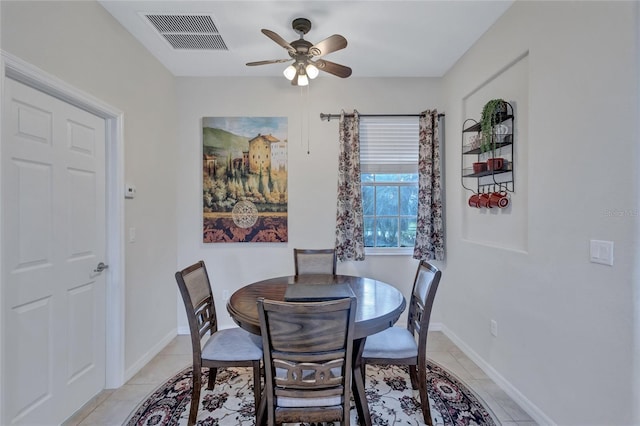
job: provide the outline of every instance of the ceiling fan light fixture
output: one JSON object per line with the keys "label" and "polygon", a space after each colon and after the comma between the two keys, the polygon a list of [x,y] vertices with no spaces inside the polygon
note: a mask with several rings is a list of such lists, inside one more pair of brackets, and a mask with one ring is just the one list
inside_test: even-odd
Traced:
{"label": "ceiling fan light fixture", "polygon": [[318,76],[319,72],[318,68],[314,65],[310,63],[305,66],[306,74],[310,79],[314,79]]}
{"label": "ceiling fan light fixture", "polygon": [[302,73],[298,75],[298,79],[297,84],[299,86],[306,86],[309,84],[309,80],[306,74]]}
{"label": "ceiling fan light fixture", "polygon": [[289,65],[283,72],[284,76],[290,81],[292,81],[294,78],[297,72],[296,68],[292,65]]}

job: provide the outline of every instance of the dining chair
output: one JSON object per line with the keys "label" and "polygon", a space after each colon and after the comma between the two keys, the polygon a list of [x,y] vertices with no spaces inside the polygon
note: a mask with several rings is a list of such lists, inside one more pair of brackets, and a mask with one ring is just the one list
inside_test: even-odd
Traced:
{"label": "dining chair", "polygon": [[415,277],[409,305],[407,327],[390,327],[380,332],[367,337],[361,358],[362,372],[366,375],[366,364],[391,365],[408,365],[412,387],[419,390],[420,399],[424,422],[428,425],[432,425],[432,421],[427,391],[426,374],[426,349],[429,324],[432,307],[441,276],[441,271],[437,268],[425,261],[420,261]]}
{"label": "dining chair", "polygon": [[310,274],[336,274],[336,256],[335,249],[302,249],[294,248],[294,253],[295,275]]}
{"label": "dining chair", "polygon": [[259,416],[270,426],[285,423],[339,422],[348,426],[350,418],[350,393],[352,374],[353,333],[356,308],[356,297],[316,302],[286,302],[258,299],[258,308],[264,352],[265,388],[263,395],[265,401],[262,405],[267,413]]}
{"label": "dining chair", "polygon": [[[202,378],[201,373],[202,367],[209,368],[208,390],[214,389],[218,368],[225,367],[253,367],[253,382],[256,412],[261,398],[261,375],[260,364],[263,356],[262,342],[259,336],[250,333],[238,327],[219,330],[216,313],[215,304],[206,267],[202,260],[176,273],[175,277],[184,303],[188,320],[191,338],[193,359],[193,385],[191,395],[191,406],[187,425],[193,425],[196,421],[202,384]],[[202,345],[202,339],[209,333],[207,340]]]}

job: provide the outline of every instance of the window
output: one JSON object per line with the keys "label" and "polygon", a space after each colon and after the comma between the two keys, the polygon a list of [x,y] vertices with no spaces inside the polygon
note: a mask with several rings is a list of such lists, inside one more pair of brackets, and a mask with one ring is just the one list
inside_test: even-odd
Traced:
{"label": "window", "polygon": [[404,254],[412,252],[415,240],[417,207],[418,201],[418,136],[419,132],[418,117],[361,117],[360,122],[361,162],[361,178],[364,224],[364,241],[367,254],[382,253]]}

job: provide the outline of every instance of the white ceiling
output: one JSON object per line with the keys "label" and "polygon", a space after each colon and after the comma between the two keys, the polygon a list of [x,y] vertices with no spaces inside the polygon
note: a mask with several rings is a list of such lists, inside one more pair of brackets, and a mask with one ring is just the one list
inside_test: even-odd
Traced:
{"label": "white ceiling", "polygon": [[[437,0],[314,1],[267,0],[249,1],[154,1],[100,0],[101,4],[168,69],[176,76],[282,76],[282,70],[289,64],[276,64],[248,67],[247,62],[289,58],[286,50],[260,32],[264,28],[271,30],[290,42],[299,37],[290,25],[294,18],[303,17],[312,21],[312,28],[303,38],[315,44],[333,34],[342,34],[349,42],[345,49],[327,55],[325,59],[353,68],[352,77],[441,77],[510,6],[514,0]],[[210,15],[229,51],[197,50],[175,50],[146,19],[145,14],[197,14]]]}

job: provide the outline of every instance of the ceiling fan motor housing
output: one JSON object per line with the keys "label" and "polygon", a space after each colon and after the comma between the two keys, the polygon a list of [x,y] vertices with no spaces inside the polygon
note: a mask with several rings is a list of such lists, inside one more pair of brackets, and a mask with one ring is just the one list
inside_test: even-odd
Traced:
{"label": "ceiling fan motor housing", "polygon": [[311,28],[311,21],[305,18],[297,18],[292,21],[292,28],[297,32],[303,34],[307,34],[308,32]]}
{"label": "ceiling fan motor housing", "polygon": [[309,53],[309,49],[314,45],[312,43],[306,40],[302,39],[299,40],[291,41],[290,45],[294,48],[296,52],[294,53],[290,53],[290,55],[294,58],[301,54],[306,55]]}

